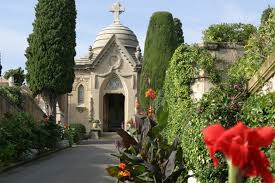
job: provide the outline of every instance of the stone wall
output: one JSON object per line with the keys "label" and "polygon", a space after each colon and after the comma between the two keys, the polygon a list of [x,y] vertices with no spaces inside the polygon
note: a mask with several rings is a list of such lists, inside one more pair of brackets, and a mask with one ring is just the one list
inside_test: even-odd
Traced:
{"label": "stone wall", "polygon": [[[216,62],[216,67],[222,74],[222,80],[228,79],[227,78],[228,74],[228,70],[231,65],[236,62],[239,58],[243,56],[244,52],[244,48],[243,46],[232,43],[204,43],[198,46],[207,50],[208,50],[211,55],[215,58]],[[195,101],[199,100],[203,95],[205,93],[209,91],[213,85],[212,84],[209,80],[207,76],[207,74],[202,71],[201,72],[199,76],[191,86],[192,91],[191,98]]]}
{"label": "stone wall", "polygon": [[5,113],[13,113],[20,112],[20,109],[14,105],[13,105],[7,100],[5,96],[1,95],[1,92],[0,94],[0,118],[2,118],[3,117]]}
{"label": "stone wall", "polygon": [[23,107],[23,111],[30,114],[34,117],[35,120],[40,121],[38,120],[43,120],[43,117],[44,113],[35,101],[33,97],[25,93],[23,93],[24,99]]}
{"label": "stone wall", "polygon": [[24,101],[23,104],[23,109],[21,109],[9,102],[6,97],[0,94],[0,118],[4,116],[5,113],[11,113],[11,114],[19,112],[24,112],[29,113],[32,117],[33,115],[34,119],[38,121],[43,119],[43,117],[44,113],[36,103],[34,99],[29,95],[25,93],[22,93]]}
{"label": "stone wall", "polygon": [[223,75],[223,79],[227,78],[226,77],[226,74],[230,66],[234,63],[241,57],[243,56],[244,52],[244,47],[241,45],[240,45],[233,43],[202,43],[204,44],[200,46],[208,50],[213,57],[214,58],[216,59],[216,66],[218,70],[222,71]]}

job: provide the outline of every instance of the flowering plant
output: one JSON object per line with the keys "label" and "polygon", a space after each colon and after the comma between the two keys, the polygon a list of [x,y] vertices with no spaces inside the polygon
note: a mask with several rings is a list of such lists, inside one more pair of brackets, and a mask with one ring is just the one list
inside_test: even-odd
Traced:
{"label": "flowering plant", "polygon": [[261,176],[266,183],[273,183],[274,179],[269,169],[270,164],[268,159],[265,155],[259,148],[262,147],[266,147],[272,144],[273,139],[275,136],[275,130],[271,127],[266,127],[250,128],[246,127],[243,123],[239,121],[233,128],[227,129],[218,124],[211,125],[203,130],[203,134],[205,143],[206,144],[214,163],[216,167],[220,164],[215,154],[216,152],[221,151],[225,156],[227,160],[229,167],[229,183],[238,183],[242,181],[242,177],[247,176]]}
{"label": "flowering plant", "polygon": [[156,92],[151,88],[149,88],[145,93],[145,97],[150,97],[151,100],[154,100],[156,97]]}
{"label": "flowering plant", "polygon": [[145,93],[145,97],[149,97],[150,99],[150,104],[148,112],[148,116],[151,117],[155,116],[154,115],[154,110],[152,104],[156,97],[156,91],[151,88],[149,88]]}
{"label": "flowering plant", "polygon": [[122,142],[117,143],[119,153],[113,155],[118,158],[119,158],[121,163],[117,166],[111,166],[106,169],[109,175],[118,179],[119,182],[130,182],[141,183],[145,182],[160,183],[174,183],[185,170],[183,161],[182,150],[179,144],[179,140],[180,139],[176,138],[171,146],[161,134],[161,127],[154,121],[150,117],[141,115],[136,115],[133,122],[135,123],[134,127],[127,132],[122,129],[117,130],[117,132],[122,138]]}

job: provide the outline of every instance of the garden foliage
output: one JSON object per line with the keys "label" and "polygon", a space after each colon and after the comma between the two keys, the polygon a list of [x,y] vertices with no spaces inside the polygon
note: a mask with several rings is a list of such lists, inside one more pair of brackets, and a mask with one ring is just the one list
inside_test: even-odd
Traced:
{"label": "garden foliage", "polygon": [[[274,104],[274,94],[269,94],[265,95],[259,94],[248,94],[245,88],[247,80],[258,70],[261,65],[271,53],[274,48],[274,29],[274,18],[275,12],[272,11],[267,22],[260,26],[258,31],[250,37],[245,48],[245,54],[238,63],[231,67],[228,81],[224,82],[216,82],[215,86],[206,94],[202,98],[200,101],[193,102],[190,97],[191,91],[190,86],[196,72],[194,63],[199,63],[199,60],[208,60],[199,58],[198,52],[189,51],[183,46],[179,47],[175,52],[170,63],[170,67],[168,68],[164,85],[164,95],[167,102],[169,111],[168,124],[164,132],[170,143],[177,134],[181,134],[180,138],[183,152],[186,158],[186,169],[192,169],[201,183],[227,182],[227,168],[226,163],[220,158],[221,166],[215,169],[203,142],[201,130],[210,125],[218,123],[228,128],[232,126],[239,120],[244,121],[249,127],[264,126],[274,126],[275,119],[274,112],[275,111]],[[275,151],[274,144],[270,147],[262,149],[271,161],[271,168],[274,175]],[[215,82],[216,78],[213,74],[217,71],[212,71],[209,77]],[[259,182],[258,178],[250,178],[247,182]],[[214,68],[213,62],[211,67]],[[217,155],[221,157],[221,153]]]}
{"label": "garden foliage", "polygon": [[212,25],[204,31],[203,32],[203,38],[204,42],[232,42],[240,44],[246,44],[251,35],[255,33],[257,29],[256,28],[256,27],[250,24],[236,23],[221,23],[223,24],[218,24]]}
{"label": "garden foliage", "polygon": [[86,133],[86,128],[83,124],[79,123],[74,123],[70,124],[69,128],[73,133],[72,132],[73,136],[73,142],[77,143],[78,142],[83,139]]}
{"label": "garden foliage", "polygon": [[61,140],[63,132],[61,127],[52,122],[48,121],[37,122],[30,116],[25,113],[18,113],[16,114],[6,114],[0,121],[0,165],[6,165],[13,162],[24,160],[26,154],[30,153],[31,150],[34,149],[38,150],[39,153],[50,150],[55,149],[57,141]]}
{"label": "garden foliage", "polygon": [[184,164],[182,150],[179,145],[179,139],[175,138],[172,145],[169,145],[166,140],[161,134],[161,128],[150,118],[146,116],[136,115],[135,118],[135,127],[130,129],[128,134],[125,130],[117,130],[118,134],[122,137],[122,143],[118,144],[119,153],[113,155],[120,159],[120,163],[124,165],[123,167],[119,165],[107,168],[108,173],[112,176],[117,178],[119,181],[124,182],[128,181],[138,183],[148,182],[161,183],[172,183],[176,182],[180,175],[184,175],[184,181],[188,180],[187,179],[187,172],[184,168]]}

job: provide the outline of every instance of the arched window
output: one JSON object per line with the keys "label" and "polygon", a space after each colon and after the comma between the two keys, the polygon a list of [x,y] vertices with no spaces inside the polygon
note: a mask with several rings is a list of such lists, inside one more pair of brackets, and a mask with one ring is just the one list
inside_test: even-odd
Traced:
{"label": "arched window", "polygon": [[85,86],[81,85],[78,87],[78,103],[79,105],[84,104],[84,87]]}

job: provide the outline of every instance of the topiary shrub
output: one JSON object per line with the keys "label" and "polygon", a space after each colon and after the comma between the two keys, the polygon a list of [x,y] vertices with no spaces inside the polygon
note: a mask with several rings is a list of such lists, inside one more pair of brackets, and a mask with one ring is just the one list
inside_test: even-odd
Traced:
{"label": "topiary shrub", "polygon": [[86,128],[83,124],[79,123],[73,123],[71,124],[70,125],[70,129],[72,129],[74,131],[74,135],[73,136],[74,142],[78,142],[83,139],[83,138],[86,133]]}
{"label": "topiary shrub", "polygon": [[[147,89],[151,87],[158,93],[159,90],[162,89],[166,70],[168,66],[169,61],[178,45],[178,40],[176,39],[176,35],[174,27],[174,22],[172,14],[168,12],[155,12],[151,17],[147,32],[144,51],[144,62],[142,68],[140,79],[140,83],[139,98],[141,104],[143,108],[149,108],[149,103],[144,94]],[[148,83],[148,79],[150,79],[150,84]]]}
{"label": "topiary shrub", "polygon": [[250,24],[236,23],[223,23],[219,24],[211,25],[210,27],[203,31],[203,38],[204,42],[230,42],[237,43],[246,44],[250,36],[256,32],[256,27]]}

